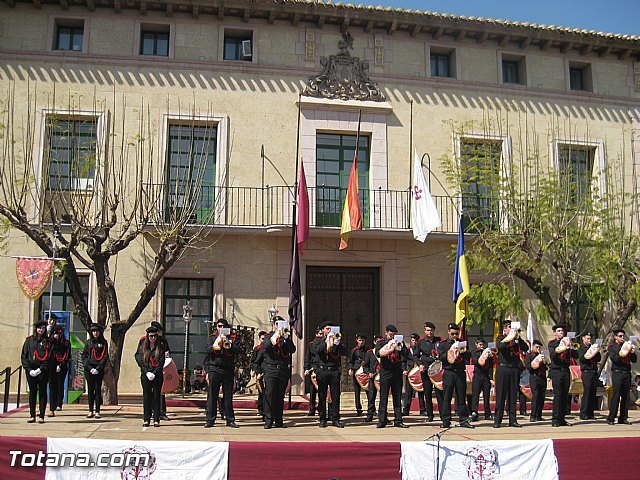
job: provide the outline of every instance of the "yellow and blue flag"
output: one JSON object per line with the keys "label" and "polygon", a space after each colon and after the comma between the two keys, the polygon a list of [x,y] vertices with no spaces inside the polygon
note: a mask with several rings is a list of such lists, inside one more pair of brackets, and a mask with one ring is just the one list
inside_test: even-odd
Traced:
{"label": "yellow and blue flag", "polygon": [[470,286],[468,273],[465,256],[463,218],[461,214],[460,219],[456,260],[454,277],[453,292],[453,300],[456,304],[456,324],[461,324],[467,315],[468,311],[468,306],[467,297],[470,290]]}

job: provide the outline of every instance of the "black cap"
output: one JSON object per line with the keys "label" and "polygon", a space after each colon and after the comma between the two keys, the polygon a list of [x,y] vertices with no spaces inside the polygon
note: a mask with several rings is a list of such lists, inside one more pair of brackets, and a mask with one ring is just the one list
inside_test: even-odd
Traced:
{"label": "black cap", "polygon": [[322,330],[320,327],[316,327],[314,330],[314,334],[316,334],[323,331]]}
{"label": "black cap", "polygon": [[56,320],[60,318],[56,313],[53,312],[49,313],[48,310],[45,314],[45,320],[48,320],[49,318],[53,319],[57,319]]}
{"label": "black cap", "polygon": [[368,339],[368,336],[365,334],[360,333],[356,333],[355,338]]}
{"label": "black cap", "polygon": [[329,321],[323,321],[318,327],[319,330],[323,330],[325,327],[330,326],[334,326],[333,322]]}
{"label": "black cap", "polygon": [[229,325],[228,321],[224,318],[220,318],[216,321],[216,325],[219,324],[223,324],[225,329],[229,327]]}
{"label": "black cap", "polygon": [[104,327],[100,324],[93,322],[95,323],[92,323],[89,329],[89,331],[97,330],[101,332],[104,330]]}
{"label": "black cap", "polygon": [[450,329],[456,330],[460,330],[460,328],[458,324],[451,322],[453,323],[448,324],[448,330],[452,330]]}
{"label": "black cap", "polygon": [[41,327],[45,327],[47,324],[48,323],[44,320],[37,321],[34,325],[35,328]]}
{"label": "black cap", "polygon": [[164,331],[163,326],[157,321],[152,321],[150,325],[154,327],[159,331]]}
{"label": "black cap", "polygon": [[146,333],[157,333],[158,331],[158,330],[154,325],[150,326],[146,329]]}
{"label": "black cap", "polygon": [[592,332],[586,331],[588,332],[583,333],[582,336],[583,337],[588,336],[593,337],[596,335]]}
{"label": "black cap", "polygon": [[435,326],[432,322],[428,321],[424,323],[424,327],[426,328],[428,327],[435,330]]}
{"label": "black cap", "polygon": [[566,332],[566,326],[562,324],[557,324],[552,327],[552,331],[554,331],[555,333],[556,330],[561,328],[562,329]]}
{"label": "black cap", "polygon": [[258,332],[258,337],[260,337],[267,334],[267,332],[263,330],[262,330]]}
{"label": "black cap", "polygon": [[484,339],[482,338],[477,338],[475,341],[476,344],[481,343],[486,343]]}
{"label": "black cap", "polygon": [[531,343],[534,345],[544,346],[543,345],[543,343],[539,340],[535,340]]}
{"label": "black cap", "polygon": [[504,327],[509,326],[511,325],[511,321],[510,319],[506,319],[502,321],[502,325],[503,329]]}
{"label": "black cap", "polygon": [[411,336],[412,339],[418,340],[420,339],[420,335],[416,333],[412,333]]}
{"label": "black cap", "polygon": [[389,331],[397,334],[398,330],[396,326],[392,324],[388,324],[385,328],[385,331]]}

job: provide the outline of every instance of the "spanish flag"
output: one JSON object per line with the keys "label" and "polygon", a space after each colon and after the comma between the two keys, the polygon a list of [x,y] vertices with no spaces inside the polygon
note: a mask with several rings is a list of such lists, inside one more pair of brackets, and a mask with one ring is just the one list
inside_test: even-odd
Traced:
{"label": "spanish flag", "polygon": [[343,209],[341,227],[339,251],[347,248],[349,233],[355,230],[362,230],[362,213],[359,200],[358,191],[357,147],[350,173],[346,197]]}
{"label": "spanish flag", "polygon": [[456,262],[455,267],[453,291],[453,300],[456,304],[456,323],[461,324],[467,315],[468,309],[467,297],[470,291],[470,287],[468,273],[465,256],[464,237],[463,218],[461,214],[460,218]]}

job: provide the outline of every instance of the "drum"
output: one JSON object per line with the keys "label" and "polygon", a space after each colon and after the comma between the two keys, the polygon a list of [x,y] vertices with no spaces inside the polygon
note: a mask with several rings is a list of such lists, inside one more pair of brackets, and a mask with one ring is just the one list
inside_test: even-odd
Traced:
{"label": "drum", "polygon": [[315,372],[315,371],[312,370],[310,375],[310,379],[317,391],[318,389],[317,376]]}
{"label": "drum", "polygon": [[524,370],[520,375],[519,386],[520,390],[525,396],[528,400],[532,400],[532,392],[530,388],[530,373],[528,370]]}
{"label": "drum", "polygon": [[441,361],[437,360],[429,366],[428,375],[430,379],[434,386],[440,390],[443,390],[443,366]]}
{"label": "drum", "polygon": [[414,390],[420,392],[424,390],[422,379],[420,371],[420,367],[416,365],[409,372],[407,377],[409,383]]}
{"label": "drum", "polygon": [[474,365],[465,365],[466,373],[466,394],[468,395],[472,395],[472,382],[474,374]]}
{"label": "drum", "polygon": [[163,394],[172,392],[178,389],[180,380],[175,362],[170,358],[165,358],[163,370],[163,383],[161,391]]}
{"label": "drum", "polygon": [[360,366],[356,371],[354,375],[358,383],[363,390],[368,391],[369,383],[369,378],[368,374],[364,372],[363,366]]}
{"label": "drum", "polygon": [[378,391],[380,390],[380,374],[379,372],[375,374],[374,381],[375,386]]}
{"label": "drum", "polygon": [[579,365],[572,365],[568,368],[570,368],[570,372],[571,380],[569,394],[574,395],[580,395],[584,393],[584,388],[581,377],[582,373]]}

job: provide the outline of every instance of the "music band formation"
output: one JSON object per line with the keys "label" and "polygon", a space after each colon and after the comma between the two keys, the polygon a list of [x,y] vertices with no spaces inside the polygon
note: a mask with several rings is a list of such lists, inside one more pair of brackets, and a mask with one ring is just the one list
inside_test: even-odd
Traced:
{"label": "music band formation", "polygon": [[[473,349],[459,339],[461,329],[454,322],[448,325],[446,338],[436,337],[434,323],[425,322],[423,336],[412,334],[408,345],[394,324],[387,325],[383,335],[374,337],[371,348],[367,346],[368,338],[362,334],[356,334],[356,346],[347,352],[338,326],[328,321],[320,324],[308,346],[303,375],[310,381],[309,416],[319,415],[319,428],[326,428],[329,421],[334,427],[344,428],[340,408],[340,381],[343,357],[347,357],[348,376],[353,380],[356,412],[367,424],[377,419],[377,429],[391,425],[388,409],[390,393],[394,427],[409,428],[402,420],[409,412],[412,399],[417,395],[421,415],[429,422],[434,422],[434,392],[443,429],[452,426],[452,400],[461,427],[472,429],[480,417],[480,393],[483,398],[483,419],[493,421],[493,428],[500,428],[506,412],[509,427],[521,427],[517,420],[516,405],[520,401],[520,415],[526,413],[526,399],[531,399],[530,422],[541,422],[548,377],[553,389],[552,427],[570,426],[566,419],[570,409],[571,366],[579,366],[584,390],[580,406],[580,420],[594,420],[599,364],[605,351],[611,360],[612,397],[609,405],[608,424],[628,424],[629,392],[631,385],[631,363],[637,362],[636,348],[622,330],[614,330],[613,342],[607,346],[600,345],[591,333],[582,334],[580,343],[574,343],[563,325],[555,325],[546,352],[540,339],[529,343],[521,337],[519,326],[506,319],[494,347],[477,338]],[[22,365],[27,375],[29,390],[30,423],[43,423],[48,402],[50,418],[62,408],[65,379],[70,366],[71,346],[64,334],[64,326],[57,324],[55,314],[35,324],[35,333],[26,339],[22,351]],[[251,373],[258,387],[258,414],[262,417],[265,429],[286,428],[283,417],[285,392],[290,384],[292,356],[296,351],[288,321],[275,316],[270,332],[261,331],[251,358]],[[233,331],[226,319],[219,319],[209,339],[203,364],[206,375],[207,399],[205,429],[214,426],[219,412],[229,428],[238,428],[233,407],[235,358],[240,352]],[[134,356],[140,369],[143,395],[143,425],[159,427],[161,420],[168,420],[163,389],[163,370],[171,353],[160,322],[153,321],[139,342]],[[101,388],[108,357],[108,345],[101,325],[93,323],[81,356],[86,380],[89,411],[87,418],[101,419]],[[495,410],[491,413],[490,402],[492,386],[495,391]],[[361,402],[361,391],[366,390],[366,411]],[[528,373],[529,385],[522,385],[523,372]],[[471,396],[467,395],[467,381],[471,382]]]}

